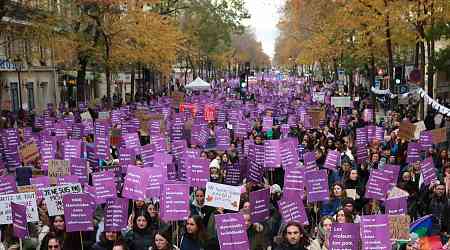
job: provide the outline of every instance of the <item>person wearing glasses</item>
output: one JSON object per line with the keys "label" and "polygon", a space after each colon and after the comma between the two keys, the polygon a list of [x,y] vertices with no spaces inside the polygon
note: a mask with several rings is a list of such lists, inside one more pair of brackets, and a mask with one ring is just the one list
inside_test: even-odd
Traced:
{"label": "person wearing glasses", "polygon": [[51,231],[48,235],[47,240],[48,238],[47,245],[47,249],[50,250],[63,250],[62,245],[58,237],[52,232]]}

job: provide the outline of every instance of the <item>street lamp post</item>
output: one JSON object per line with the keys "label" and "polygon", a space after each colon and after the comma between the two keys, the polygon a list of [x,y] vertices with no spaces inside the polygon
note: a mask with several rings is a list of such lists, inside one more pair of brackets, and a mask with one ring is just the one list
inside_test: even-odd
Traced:
{"label": "street lamp post", "polygon": [[21,71],[21,62],[20,58],[16,58],[14,61],[14,62],[16,66],[17,76],[18,80],[18,84],[19,100],[19,106],[22,111],[23,106],[22,105],[22,94],[21,79],[20,75]]}

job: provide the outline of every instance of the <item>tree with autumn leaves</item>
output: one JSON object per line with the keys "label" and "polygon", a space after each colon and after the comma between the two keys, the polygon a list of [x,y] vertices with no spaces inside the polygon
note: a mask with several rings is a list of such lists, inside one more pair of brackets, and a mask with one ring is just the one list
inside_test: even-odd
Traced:
{"label": "tree with autumn leaves", "polygon": [[[174,65],[184,64],[194,75],[210,79],[218,76],[224,71],[230,69],[230,65],[241,65],[250,60],[256,68],[270,63],[268,56],[263,53],[261,45],[249,29],[242,25],[242,21],[249,17],[244,0],[124,0],[76,0],[74,1],[61,1],[59,8],[47,8],[46,15],[36,17],[34,23],[38,24],[28,27],[38,39],[48,44],[54,53],[55,60],[60,68],[77,69],[77,86],[78,100],[85,100],[85,80],[87,70],[106,73],[107,96],[111,98],[111,73],[127,71],[132,72],[132,97],[134,94],[134,73],[140,69],[149,69],[153,72],[169,75]],[[244,50],[242,42],[248,47]]]}
{"label": "tree with autumn leaves", "polygon": [[423,77],[427,68],[427,79],[421,80],[428,83],[432,90],[434,69],[437,65],[436,58],[440,58],[434,50],[435,42],[440,39],[449,37],[450,33],[441,27],[447,27],[450,22],[450,3],[446,0],[305,0],[287,0],[282,12],[282,17],[278,25],[280,32],[277,42],[275,59],[279,65],[285,65],[289,63],[288,58],[295,58],[296,63],[309,65],[313,64],[320,65],[324,72],[332,72],[335,76],[337,68],[344,68],[349,75],[358,70],[365,69],[372,82],[375,77],[376,68],[386,68],[390,79],[390,87],[393,88],[393,69],[396,64],[402,64],[412,59],[416,68],[420,69]]}

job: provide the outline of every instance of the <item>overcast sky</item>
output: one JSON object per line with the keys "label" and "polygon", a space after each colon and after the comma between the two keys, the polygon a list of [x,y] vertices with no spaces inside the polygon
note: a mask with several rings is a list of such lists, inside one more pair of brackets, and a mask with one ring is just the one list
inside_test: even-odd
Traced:
{"label": "overcast sky", "polygon": [[276,26],[278,21],[279,15],[279,9],[284,1],[285,0],[246,0],[248,9],[251,15],[251,19],[245,22],[249,25],[254,29],[258,40],[262,42],[263,48],[266,54],[273,58],[274,50],[275,40],[278,34],[277,28]]}

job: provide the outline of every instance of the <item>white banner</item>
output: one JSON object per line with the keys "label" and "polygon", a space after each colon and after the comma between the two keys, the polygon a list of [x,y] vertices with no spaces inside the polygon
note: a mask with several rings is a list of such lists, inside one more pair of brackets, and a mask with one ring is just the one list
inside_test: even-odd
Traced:
{"label": "white banner", "polygon": [[331,97],[331,105],[335,107],[351,107],[353,106],[352,101],[352,97],[348,96],[344,96],[342,97]]}
{"label": "white banner", "polygon": [[0,224],[3,225],[8,224],[12,224],[12,219],[11,202],[17,203],[26,206],[27,222],[38,222],[39,220],[38,212],[35,193],[31,192],[21,193],[5,195],[0,195]]}
{"label": "white banner", "polygon": [[49,216],[63,215],[64,213],[63,195],[69,193],[81,193],[82,191],[81,184],[77,183],[78,184],[72,184],[54,187],[52,187],[46,188],[42,190],[43,196],[47,205],[48,211]]}
{"label": "white banner", "polygon": [[239,210],[240,197],[241,193],[241,187],[237,186],[233,186],[215,183],[209,182],[206,184],[205,205],[214,207],[218,208],[222,208],[235,211]]}

